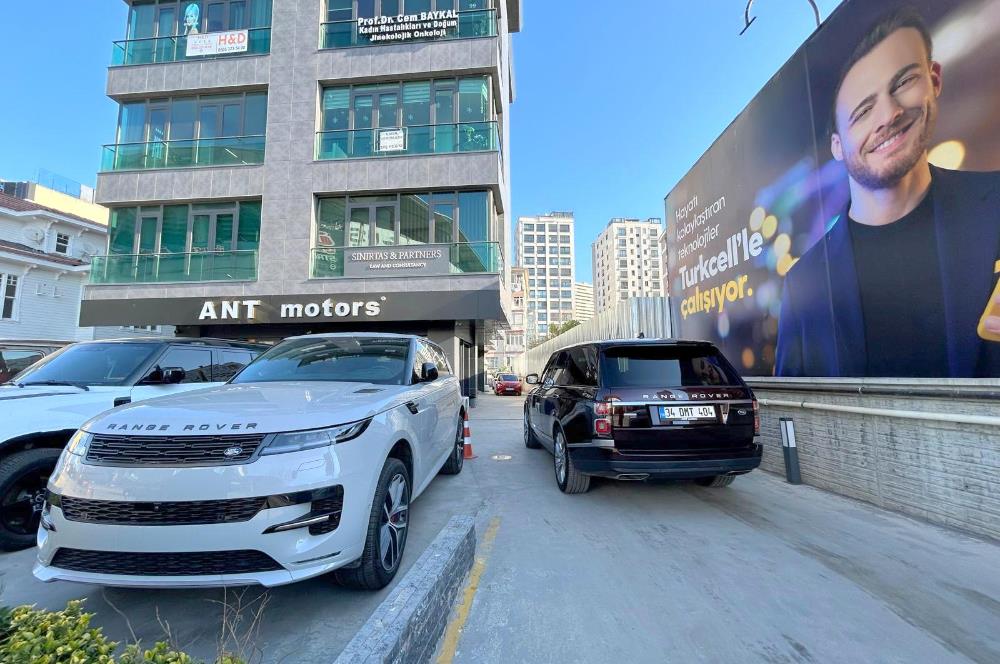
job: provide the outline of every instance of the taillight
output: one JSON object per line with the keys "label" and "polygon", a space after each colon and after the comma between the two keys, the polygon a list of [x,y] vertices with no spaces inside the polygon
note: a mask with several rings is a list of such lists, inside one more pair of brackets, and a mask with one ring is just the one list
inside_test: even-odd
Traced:
{"label": "taillight", "polygon": [[754,419],[754,435],[760,435],[760,410],[758,401],[755,397],[752,402]]}
{"label": "taillight", "polygon": [[606,402],[595,402],[594,407],[595,416],[594,425],[595,434],[599,436],[610,436],[612,433],[612,422],[610,418],[612,409],[610,403]]}

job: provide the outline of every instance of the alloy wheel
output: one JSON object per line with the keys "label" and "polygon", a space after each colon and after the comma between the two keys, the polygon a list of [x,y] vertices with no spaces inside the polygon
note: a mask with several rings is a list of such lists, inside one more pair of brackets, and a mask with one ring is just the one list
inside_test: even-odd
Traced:
{"label": "alloy wheel", "polygon": [[386,492],[380,525],[379,558],[384,569],[388,571],[395,569],[399,562],[405,542],[408,523],[408,505],[409,493],[406,478],[401,474],[396,474],[390,481]]}
{"label": "alloy wheel", "polygon": [[23,478],[14,485],[4,498],[0,515],[3,526],[9,531],[20,534],[34,534],[38,530],[45,501],[48,476],[36,473]]}
{"label": "alloy wheel", "polygon": [[557,433],[555,439],[555,446],[554,453],[556,477],[560,485],[566,484],[566,472],[567,464],[565,443],[561,433]]}

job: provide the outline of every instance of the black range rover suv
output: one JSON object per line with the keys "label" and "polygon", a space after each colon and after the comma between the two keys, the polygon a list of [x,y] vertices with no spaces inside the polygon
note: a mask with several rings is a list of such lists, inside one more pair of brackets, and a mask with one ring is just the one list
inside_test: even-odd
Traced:
{"label": "black range rover suv", "polygon": [[716,347],[706,342],[643,339],[586,343],[561,350],[551,356],[542,374],[528,374],[526,383],[538,386],[526,398],[524,413],[524,443],[529,448],[545,447],[553,453],[556,480],[563,493],[580,493],[588,491],[591,475],[626,480],[665,479],[693,479],[703,486],[728,486],[735,476],[759,467],[763,447],[755,440],[759,432],[759,408],[752,391]]}

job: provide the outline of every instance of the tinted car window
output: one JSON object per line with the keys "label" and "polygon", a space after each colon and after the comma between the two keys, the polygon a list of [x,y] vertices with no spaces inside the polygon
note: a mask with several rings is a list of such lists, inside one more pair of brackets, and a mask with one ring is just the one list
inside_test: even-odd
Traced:
{"label": "tinted car window", "polygon": [[123,385],[150,357],[154,352],[162,348],[162,344],[128,343],[97,343],[75,344],[44,358],[19,377],[19,383],[43,383],[47,381],[67,382],[100,386]]}
{"label": "tinted car window", "polygon": [[569,384],[580,386],[597,386],[597,369],[593,351],[588,357],[587,348],[580,347],[571,349],[568,354],[568,361],[567,372]]}
{"label": "tinted car window", "polygon": [[572,384],[572,378],[568,370],[568,352],[561,351],[552,367],[552,379],[555,385],[568,385]]}
{"label": "tinted car window", "polygon": [[415,369],[415,381],[420,379],[421,372],[423,364],[428,363],[435,365],[437,368],[437,360],[431,348],[424,342],[417,342],[414,371]]}
{"label": "tinted car window", "polygon": [[734,369],[716,349],[703,347],[647,346],[624,346],[605,349],[601,363],[602,381],[606,387],[652,387],[741,385],[742,381]]}
{"label": "tinted car window", "polygon": [[39,351],[19,350],[5,350],[0,352],[0,383],[7,381],[42,358],[43,354]]}
{"label": "tinted car window", "polygon": [[438,369],[440,375],[447,375],[451,374],[451,370],[444,352],[438,347],[432,344],[430,347],[434,356]]}
{"label": "tinted car window", "polygon": [[247,351],[227,350],[216,351],[219,353],[219,363],[213,366],[213,375],[215,381],[228,381],[248,364],[252,361],[253,357],[251,353]]}
{"label": "tinted car window", "polygon": [[402,385],[413,369],[408,363],[410,343],[409,339],[369,337],[339,337],[335,338],[294,339],[281,343],[262,355],[231,381],[234,384],[283,381],[344,382],[365,382],[379,384]]}
{"label": "tinted car window", "polygon": [[212,382],[212,351],[207,349],[195,349],[172,347],[156,363],[162,368],[182,368],[186,374],[181,383]]}

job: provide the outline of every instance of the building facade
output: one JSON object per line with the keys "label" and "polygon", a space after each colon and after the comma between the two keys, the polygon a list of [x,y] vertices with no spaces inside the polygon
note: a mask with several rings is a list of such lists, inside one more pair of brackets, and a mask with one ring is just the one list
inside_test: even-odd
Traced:
{"label": "building facade", "polygon": [[514,97],[510,35],[520,29],[519,0],[284,0],[133,2],[123,40],[116,43],[106,89],[121,108],[114,143],[104,147],[96,200],[112,209],[107,254],[96,258],[81,317],[84,324],[176,324],[179,334],[273,341],[300,333],[359,330],[426,334],[444,347],[469,392],[481,374],[486,332],[492,321],[506,323],[509,307],[505,280],[510,201],[508,109]]}
{"label": "building facade", "polygon": [[572,212],[553,212],[546,215],[531,217],[519,217],[515,233],[515,254],[516,266],[525,268],[526,284],[525,298],[526,316],[526,344],[549,334],[549,325],[558,324],[572,319],[574,310],[575,256],[575,220]]}
{"label": "building facade", "polygon": [[662,219],[657,218],[641,219],[613,218],[592,245],[595,308],[598,313],[614,307],[619,303],[631,297],[657,297],[663,295],[663,274],[659,239],[663,231]]}
{"label": "building facade", "polygon": [[574,310],[573,319],[581,323],[591,320],[595,316],[594,288],[593,284],[577,282],[574,285]]}

